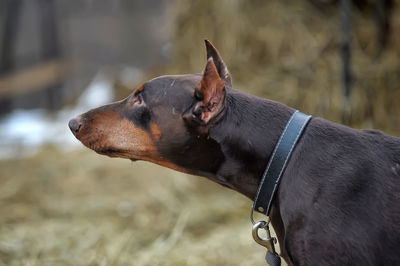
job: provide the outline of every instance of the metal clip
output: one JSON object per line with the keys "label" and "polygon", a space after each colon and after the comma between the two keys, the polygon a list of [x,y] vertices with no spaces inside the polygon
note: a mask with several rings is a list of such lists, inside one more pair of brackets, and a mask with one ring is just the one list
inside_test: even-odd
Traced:
{"label": "metal clip", "polygon": [[[269,228],[268,223],[264,221],[259,221],[255,222],[252,228],[252,234],[255,241],[259,244],[267,248],[269,252],[273,253],[271,254],[276,254],[275,250],[274,245],[277,242],[275,237],[271,237],[271,234]],[[258,234],[258,230],[262,228],[266,231],[266,238],[260,237]]]}

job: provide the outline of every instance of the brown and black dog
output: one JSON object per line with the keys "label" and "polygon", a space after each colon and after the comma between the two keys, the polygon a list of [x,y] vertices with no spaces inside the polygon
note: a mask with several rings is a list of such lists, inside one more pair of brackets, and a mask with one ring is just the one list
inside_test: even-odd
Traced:
{"label": "brown and black dog", "polygon": [[[113,157],[120,157],[132,160],[145,160],[183,172],[203,176],[243,194],[253,200],[265,167],[282,132],[294,109],[280,103],[256,97],[233,89],[230,74],[220,55],[210,42],[206,41],[208,59],[204,73],[158,77],[141,85],[126,99],[91,110],[70,121],[69,126],[74,135],[86,146],[98,153]],[[375,131],[354,129],[319,118],[312,118],[288,163],[275,199],[271,215],[272,223],[277,233],[283,256],[290,265],[400,265],[400,139]]]}

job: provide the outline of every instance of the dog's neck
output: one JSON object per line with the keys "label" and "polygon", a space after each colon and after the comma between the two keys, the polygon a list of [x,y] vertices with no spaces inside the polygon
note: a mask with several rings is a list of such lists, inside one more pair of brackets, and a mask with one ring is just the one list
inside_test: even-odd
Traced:
{"label": "dog's neck", "polygon": [[276,144],[290,117],[293,113],[294,109],[280,103],[252,96],[233,89],[228,89],[226,96],[226,112],[225,116],[215,127],[210,130],[210,136],[220,144],[225,157],[224,161],[216,174],[216,181],[241,193],[253,200],[255,196],[261,178],[270,157]]}

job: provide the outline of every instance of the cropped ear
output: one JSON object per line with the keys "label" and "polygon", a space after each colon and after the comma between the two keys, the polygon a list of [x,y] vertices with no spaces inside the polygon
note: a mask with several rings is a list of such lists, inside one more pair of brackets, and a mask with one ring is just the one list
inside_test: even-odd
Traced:
{"label": "cropped ear", "polygon": [[193,122],[197,122],[203,125],[208,124],[210,120],[218,116],[223,108],[224,107],[225,93],[225,85],[220,77],[213,59],[211,56],[207,61],[207,64],[201,80],[198,84],[195,89],[194,96],[195,101],[193,107],[184,116],[185,120]]}
{"label": "cropped ear", "polygon": [[212,57],[217,70],[220,77],[223,82],[227,88],[231,88],[232,86],[231,76],[228,70],[228,69],[219,53],[209,40],[205,40],[206,47],[207,53],[207,59],[211,58]]}

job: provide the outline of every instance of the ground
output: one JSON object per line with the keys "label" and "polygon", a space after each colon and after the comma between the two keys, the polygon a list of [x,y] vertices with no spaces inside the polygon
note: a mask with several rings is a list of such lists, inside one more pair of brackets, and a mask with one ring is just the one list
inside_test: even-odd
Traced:
{"label": "ground", "polygon": [[0,161],[0,265],[264,265],[264,249],[253,241],[251,234],[251,225],[248,218],[251,205],[251,201],[237,193],[226,189],[203,178],[178,173],[149,163],[107,158],[88,150],[82,150],[66,153],[62,153],[53,148],[47,148],[39,154],[30,158],[6,160]]}

